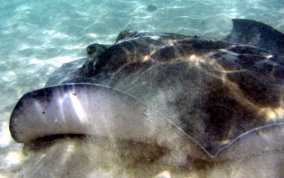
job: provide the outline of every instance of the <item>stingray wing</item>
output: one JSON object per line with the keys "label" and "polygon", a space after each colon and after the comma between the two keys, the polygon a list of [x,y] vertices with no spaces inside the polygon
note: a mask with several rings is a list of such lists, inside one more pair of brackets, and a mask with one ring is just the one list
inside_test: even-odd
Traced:
{"label": "stingray wing", "polygon": [[233,43],[245,44],[254,46],[265,49],[275,54],[284,54],[284,34],[267,25],[263,23],[252,20],[244,19],[234,19],[232,20],[233,24],[233,28],[231,32],[224,40]]}
{"label": "stingray wing", "polygon": [[22,97],[16,105],[12,113],[10,121],[10,130],[13,137],[16,141],[26,143],[41,137],[62,134],[90,134],[100,136],[109,136],[117,138],[127,139],[140,138],[146,129],[144,107],[137,99],[120,91],[99,85],[87,84],[67,84],[57,86],[49,87],[33,91],[26,94]]}

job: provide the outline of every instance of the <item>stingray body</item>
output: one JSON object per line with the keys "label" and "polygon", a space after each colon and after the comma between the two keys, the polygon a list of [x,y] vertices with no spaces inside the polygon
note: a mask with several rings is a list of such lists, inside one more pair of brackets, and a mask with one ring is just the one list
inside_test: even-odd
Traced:
{"label": "stingray body", "polygon": [[88,47],[88,58],[75,61],[64,65],[53,74],[48,81],[45,88],[28,93],[21,98],[11,115],[10,128],[13,137],[16,141],[27,143],[41,137],[60,134],[86,134],[153,143],[167,147],[171,143],[175,144],[172,135],[177,135],[184,146],[185,152],[194,155],[194,150],[200,150],[211,159],[215,158],[227,148],[244,150],[253,146],[252,152],[256,149],[264,150],[270,146],[277,147],[284,147],[282,141],[284,134],[281,129],[284,122],[283,91],[284,73],[284,60],[283,53],[284,35],[270,27],[262,23],[250,20],[234,19],[233,24],[233,29],[230,35],[223,40],[214,40],[191,36],[170,33],[156,34],[126,31],[120,33],[114,45],[104,45],[94,44]]}

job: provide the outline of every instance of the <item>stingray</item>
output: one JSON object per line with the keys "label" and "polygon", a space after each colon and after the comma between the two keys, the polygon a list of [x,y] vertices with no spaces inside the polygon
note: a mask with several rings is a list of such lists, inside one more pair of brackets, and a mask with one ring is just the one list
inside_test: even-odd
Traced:
{"label": "stingray", "polygon": [[17,103],[11,115],[10,122],[11,135],[17,142],[28,143],[40,138],[53,135],[70,134],[83,134],[113,138],[161,144],[161,135],[168,132],[181,137],[184,144],[188,144],[213,159],[229,148],[237,147],[237,142],[244,142],[247,148],[256,141],[255,146],[264,147],[261,143],[284,145],[276,141],[270,141],[276,138],[284,138],[283,132],[276,131],[279,127],[283,127],[284,121],[283,95],[284,69],[284,35],[280,32],[265,24],[253,20],[239,19],[233,19],[233,28],[230,34],[222,40],[207,39],[200,37],[169,33],[154,34],[146,32],[124,31],[119,34],[114,44],[108,45],[95,43],[87,46],[87,58],[78,60],[65,64],[51,75],[44,88],[27,93]]}

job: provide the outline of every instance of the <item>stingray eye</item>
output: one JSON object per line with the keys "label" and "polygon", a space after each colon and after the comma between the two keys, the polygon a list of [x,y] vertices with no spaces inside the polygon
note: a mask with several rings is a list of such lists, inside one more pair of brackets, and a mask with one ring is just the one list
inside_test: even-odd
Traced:
{"label": "stingray eye", "polygon": [[94,53],[96,50],[97,49],[93,46],[89,46],[88,48],[87,46],[87,53],[90,54]]}

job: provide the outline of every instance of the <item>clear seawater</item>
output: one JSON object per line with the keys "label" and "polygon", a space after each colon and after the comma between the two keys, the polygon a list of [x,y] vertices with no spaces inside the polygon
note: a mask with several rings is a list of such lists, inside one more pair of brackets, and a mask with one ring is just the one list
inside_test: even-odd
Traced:
{"label": "clear seawater", "polygon": [[[284,0],[278,0],[82,0],[78,1],[64,0],[0,0],[0,114],[0,177],[17,177],[17,171],[25,158],[22,152],[22,145],[13,141],[10,135],[8,123],[11,111],[19,98],[26,92],[43,87],[49,75],[64,63],[86,57],[85,50],[87,45],[96,42],[106,44],[112,44],[120,31],[127,29],[154,32],[171,32],[189,35],[197,35],[217,39],[221,39],[229,33],[232,27],[231,18],[244,18],[257,20],[270,25],[280,31],[284,32]],[[152,11],[146,9],[149,4],[157,7]]]}

